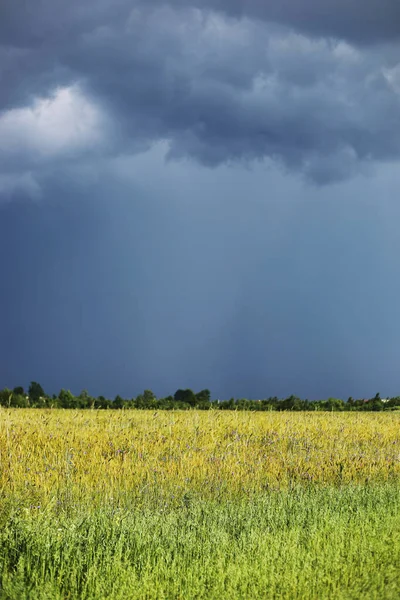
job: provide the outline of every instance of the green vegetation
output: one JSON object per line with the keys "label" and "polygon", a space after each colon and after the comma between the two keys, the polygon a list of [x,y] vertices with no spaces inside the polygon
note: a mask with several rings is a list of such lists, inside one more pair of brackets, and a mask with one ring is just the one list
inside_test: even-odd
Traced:
{"label": "green vegetation", "polygon": [[155,495],[146,507],[109,505],[101,509],[83,510],[79,507],[68,506],[59,511],[54,506],[11,511],[0,536],[0,568],[3,575],[1,598],[20,600],[96,599],[123,600],[151,598],[212,599],[258,598],[317,599],[399,598],[400,592],[400,491],[398,486],[387,485],[379,487],[356,488],[298,489],[282,492],[266,493],[236,501],[202,501],[192,497],[178,506],[164,506]]}
{"label": "green vegetation", "polygon": [[290,599],[396,599],[400,597],[400,417],[398,413],[262,413],[206,411],[107,411],[21,410],[0,408],[0,600],[219,599],[275,598]]}
{"label": "green vegetation", "polygon": [[146,390],[135,398],[125,399],[118,395],[112,400],[108,399],[103,396],[93,397],[84,389],[77,397],[69,390],[61,389],[59,393],[51,396],[45,393],[41,385],[36,382],[31,382],[27,394],[20,385],[12,390],[5,388],[0,391],[0,406],[9,407],[25,408],[30,407],[34,408],[101,409],[131,409],[154,410],[185,410],[194,408],[204,410],[281,411],[372,411],[395,410],[400,409],[400,396],[382,399],[379,393],[369,399],[354,399],[350,396],[346,402],[341,399],[331,398],[326,400],[314,401],[305,400],[293,395],[283,399],[276,397],[255,400],[243,398],[239,399],[232,398],[228,400],[212,400],[210,391],[206,389],[196,393],[189,389],[178,389],[173,396],[157,398],[151,390]]}

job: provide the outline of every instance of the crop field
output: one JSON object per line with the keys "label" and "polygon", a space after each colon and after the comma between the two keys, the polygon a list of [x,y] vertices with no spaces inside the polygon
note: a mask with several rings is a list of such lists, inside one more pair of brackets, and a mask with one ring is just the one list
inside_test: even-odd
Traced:
{"label": "crop field", "polygon": [[92,411],[17,409],[0,409],[0,599],[32,600],[87,599],[218,599],[253,598],[321,599],[400,598],[400,413],[266,413],[206,411]]}

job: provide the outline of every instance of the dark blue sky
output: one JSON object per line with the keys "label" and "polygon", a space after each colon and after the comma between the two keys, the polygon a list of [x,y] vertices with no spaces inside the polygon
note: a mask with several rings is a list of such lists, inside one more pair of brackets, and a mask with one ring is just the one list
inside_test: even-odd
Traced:
{"label": "dark blue sky", "polygon": [[37,379],[50,394],[65,386],[77,393],[85,387],[93,394],[133,396],[150,387],[158,395],[173,393],[178,387],[210,388],[214,397],[288,395],[293,393],[310,398],[400,394],[399,346],[400,238],[398,234],[400,174],[400,19],[398,1],[386,0],[386,14],[377,0],[327,3],[323,15],[312,0],[273,2],[132,2],[60,3],[44,0],[34,7],[18,1],[2,4],[0,19],[0,328],[1,345],[0,386],[26,385]]}

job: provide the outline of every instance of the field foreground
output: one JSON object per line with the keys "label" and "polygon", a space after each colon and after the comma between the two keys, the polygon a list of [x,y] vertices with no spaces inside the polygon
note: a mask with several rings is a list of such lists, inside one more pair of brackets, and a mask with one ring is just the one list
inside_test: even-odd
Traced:
{"label": "field foreground", "polygon": [[180,412],[21,410],[0,410],[0,599],[43,599],[228,598],[400,598],[400,415],[393,413],[304,413]]}

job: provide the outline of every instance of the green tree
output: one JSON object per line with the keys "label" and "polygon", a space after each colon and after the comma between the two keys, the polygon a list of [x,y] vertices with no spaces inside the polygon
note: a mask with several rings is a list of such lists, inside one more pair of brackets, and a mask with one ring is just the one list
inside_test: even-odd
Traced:
{"label": "green tree", "polygon": [[79,401],[79,407],[82,408],[87,408],[93,406],[94,400],[90,395],[86,389],[85,389],[83,390],[82,390],[78,397]]}
{"label": "green tree", "polygon": [[143,394],[139,394],[136,398],[134,404],[136,408],[143,409],[152,409],[157,407],[158,402],[156,397],[154,393],[150,390],[144,390]]}
{"label": "green tree", "polygon": [[124,407],[125,403],[122,397],[118,395],[117,395],[114,400],[112,406],[115,409],[121,409]]}
{"label": "green tree", "polygon": [[302,402],[301,399],[296,396],[292,395],[291,396],[283,400],[279,403],[279,406],[278,410],[301,410],[302,406]]}
{"label": "green tree", "polygon": [[70,390],[61,389],[61,390],[58,397],[59,397],[60,404],[62,408],[77,408],[79,405],[79,399],[74,396]]}
{"label": "green tree", "polygon": [[345,406],[345,405],[342,399],[333,398],[329,398],[327,402],[326,403],[326,409],[332,411],[340,411],[344,410]]}
{"label": "green tree", "polygon": [[192,390],[188,389],[182,390],[183,389],[179,389],[175,392],[174,397],[175,401],[180,402],[182,402],[190,405],[191,406],[195,406],[196,404],[196,396]]}
{"label": "green tree", "polygon": [[384,406],[384,405],[381,400],[380,394],[378,392],[373,399],[369,401],[368,406],[369,410],[378,411],[379,411],[383,410]]}
{"label": "green tree", "polygon": [[152,390],[147,389],[145,390],[144,391],[143,396],[145,403],[151,404],[155,402],[156,401],[156,397]]}
{"label": "green tree", "polygon": [[107,399],[103,396],[99,396],[98,398],[94,399],[94,400],[93,404],[94,408],[107,409],[111,407],[112,403],[111,401]]}
{"label": "green tree", "polygon": [[9,407],[11,404],[12,399],[12,395],[13,395],[11,390],[7,388],[2,389],[4,390],[0,390],[0,405],[5,407]]}
{"label": "green tree", "polygon": [[206,389],[202,390],[196,394],[196,405],[200,408],[206,408],[210,404],[211,396],[210,390]]}
{"label": "green tree", "polygon": [[45,397],[45,393],[42,387],[39,383],[32,381],[29,387],[28,393],[29,397],[32,402],[37,403],[40,399]]}

